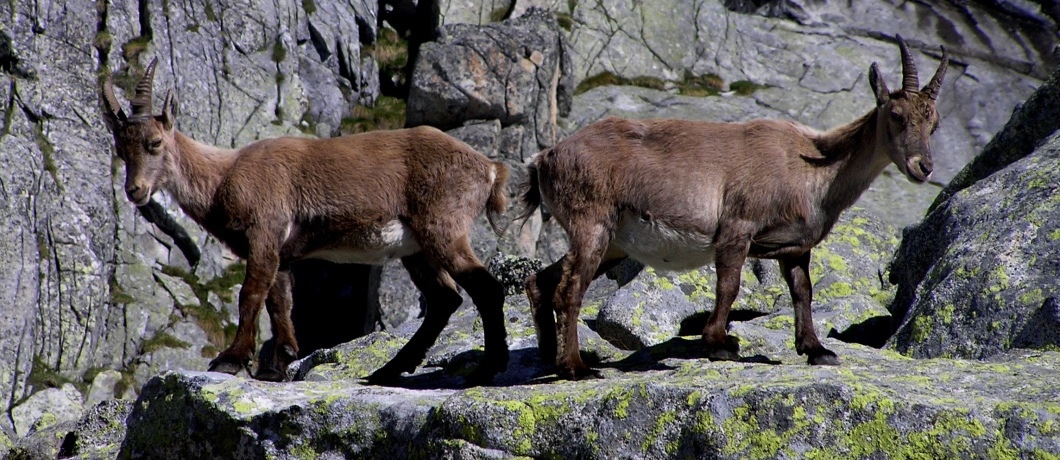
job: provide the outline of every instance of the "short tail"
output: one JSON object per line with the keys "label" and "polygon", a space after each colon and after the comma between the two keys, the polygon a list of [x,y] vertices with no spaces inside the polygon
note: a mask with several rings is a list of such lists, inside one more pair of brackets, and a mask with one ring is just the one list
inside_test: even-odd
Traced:
{"label": "short tail", "polygon": [[487,202],[486,211],[486,216],[489,223],[497,235],[503,234],[504,229],[497,224],[496,219],[498,215],[503,214],[506,209],[507,203],[507,183],[509,175],[509,168],[502,162],[498,161],[494,161],[491,166],[491,176],[493,176],[493,182],[491,192]]}
{"label": "short tail", "polygon": [[515,219],[517,221],[523,221],[524,224],[529,218],[541,205],[542,198],[539,185],[537,158],[536,155],[527,165],[527,170],[528,178],[525,184],[521,199],[524,209]]}

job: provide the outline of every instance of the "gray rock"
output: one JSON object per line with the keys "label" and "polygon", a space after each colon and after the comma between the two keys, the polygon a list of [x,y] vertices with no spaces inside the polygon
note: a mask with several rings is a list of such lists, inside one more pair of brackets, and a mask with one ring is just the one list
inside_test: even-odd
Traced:
{"label": "gray rock", "polygon": [[399,261],[390,261],[383,266],[380,274],[378,295],[380,308],[380,319],[383,329],[387,330],[395,328],[410,320],[421,317],[424,313],[421,295],[412,282],[407,272]]}
{"label": "gray rock", "polygon": [[446,133],[465,142],[479,152],[491,158],[498,158],[500,154],[501,131],[502,131],[500,120],[494,119],[492,120],[469,120],[462,126],[448,130]]}
{"label": "gray rock", "polygon": [[89,406],[85,413],[71,430],[64,437],[61,449],[58,453],[59,458],[75,457],[80,458],[116,458],[126,433],[126,420],[133,407],[133,401],[110,399],[93,406]]}
{"label": "gray rock", "polygon": [[545,267],[541,260],[514,256],[507,256],[497,252],[487,263],[487,267],[491,273],[503,284],[507,295],[515,295],[525,292],[525,280],[531,275],[535,274]]}
{"label": "gray rock", "polygon": [[[1050,351],[1004,363],[981,363],[952,360],[912,361],[893,354],[840,343],[832,344],[845,358],[843,367],[813,367],[800,364],[713,363],[693,356],[686,341],[679,339],[630,358],[624,367],[605,369],[605,380],[514,385],[456,390],[435,384],[423,389],[370,387],[348,380],[305,381],[277,385],[214,374],[166,373],[147,384],[131,415],[128,434],[120,455],[164,458],[257,458],[341,457],[398,458],[411,456],[464,458],[557,457],[572,458],[658,458],[676,456],[700,458],[791,457],[900,457],[911,452],[938,457],[984,457],[998,451],[1016,455],[1055,455],[1060,449],[1055,430],[1058,415],[1048,401],[1060,388],[1052,375],[1060,356]],[[362,350],[361,358],[373,360],[371,351]]]}
{"label": "gray rock", "polygon": [[71,384],[66,384],[59,388],[49,388],[35,393],[26,400],[10,409],[16,435],[25,436],[32,431],[39,431],[54,425],[79,419],[84,409],[80,392]]}
{"label": "gray rock", "polygon": [[514,0],[438,0],[442,24],[460,24],[483,25],[508,19],[513,9],[518,2]]}
{"label": "gray rock", "polygon": [[1060,170],[1060,134],[1053,133],[1029,155],[959,191],[944,201],[919,225],[906,231],[892,270],[892,276],[900,287],[892,308],[895,318],[904,318],[890,345],[898,351],[919,358],[946,356],[985,358],[1013,348],[1055,349],[1060,346],[1060,310],[1057,306],[1056,280],[1060,275],[1054,256],[1060,248],[1060,218],[1056,211],[1060,198],[1056,188],[1056,171]]}
{"label": "gray rock", "polygon": [[1016,107],[1007,123],[975,158],[962,169],[939,194],[931,208],[936,208],[956,193],[966,188],[1032,153],[1045,138],[1060,128],[1060,71],[1054,71],[1051,77],[1034,92],[1027,100]]}
{"label": "gray rock", "polygon": [[571,91],[569,56],[565,52],[560,30],[551,16],[541,10],[531,10],[526,15],[497,24],[476,27],[460,24],[444,26],[439,41],[422,45],[413,72],[406,119],[408,126],[428,124],[448,129],[461,125],[464,121],[498,119],[503,126],[524,125],[536,138],[537,145],[534,150],[553,145],[556,141],[555,122],[568,111]]}
{"label": "gray rock", "polygon": [[[321,350],[291,365],[288,372],[296,380],[319,381],[332,381],[338,379],[362,379],[389,361],[420,326],[422,318],[405,322],[392,330],[377,332],[331,349]],[[433,347],[429,351],[422,367],[415,373],[406,377],[403,385],[412,387],[453,388],[460,385],[463,377],[475,367],[481,354],[482,340],[481,320],[471,300],[465,295],[464,302],[450,320]],[[525,296],[518,294],[507,298],[505,309],[505,323],[510,351],[510,360],[507,371],[499,374],[494,381],[499,386],[534,380],[548,374],[553,363],[542,363],[537,355],[537,334],[530,315],[529,304]],[[602,338],[585,324],[579,323],[579,341],[584,354],[594,362],[619,358],[624,354]],[[606,279],[594,284],[587,296],[591,301],[610,294]],[[591,318],[591,312],[583,312],[582,318]]]}
{"label": "gray rock", "polygon": [[111,400],[120,395],[116,394],[117,387],[122,378],[121,372],[113,370],[104,370],[94,377],[85,400],[85,407],[92,408],[105,401]]}

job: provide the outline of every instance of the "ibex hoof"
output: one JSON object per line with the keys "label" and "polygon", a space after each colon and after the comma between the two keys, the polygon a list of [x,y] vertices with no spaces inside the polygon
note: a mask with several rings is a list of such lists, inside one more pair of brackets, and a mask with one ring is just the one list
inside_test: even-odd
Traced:
{"label": "ibex hoof", "polygon": [[589,367],[579,367],[581,368],[567,369],[560,369],[558,374],[561,379],[571,380],[573,381],[595,379],[602,379],[603,377],[599,371]]}
{"label": "ibex hoof", "polygon": [[370,385],[381,386],[391,386],[395,384],[400,380],[401,370],[397,370],[395,366],[391,366],[389,363],[367,377],[366,383]]}
{"label": "ibex hoof", "polygon": [[808,360],[808,364],[813,365],[825,365],[836,366],[840,364],[838,356],[829,350],[822,348],[821,350],[809,353]]}
{"label": "ibex hoof", "polygon": [[740,358],[738,352],[722,348],[714,348],[707,351],[707,358],[713,361],[739,361]]}
{"label": "ibex hoof", "polygon": [[257,380],[275,382],[283,382],[286,378],[286,373],[278,368],[271,367],[267,367],[259,370],[253,377]]}
{"label": "ibex hoof", "polygon": [[707,358],[713,361],[739,361],[739,346],[738,339],[732,336],[726,336],[724,341],[720,344],[715,344],[707,343]]}
{"label": "ibex hoof", "polygon": [[211,361],[207,371],[224,373],[232,375],[237,375],[242,370],[247,371],[248,375],[254,375],[250,372],[249,363],[242,363],[242,364],[221,359],[221,356]]}

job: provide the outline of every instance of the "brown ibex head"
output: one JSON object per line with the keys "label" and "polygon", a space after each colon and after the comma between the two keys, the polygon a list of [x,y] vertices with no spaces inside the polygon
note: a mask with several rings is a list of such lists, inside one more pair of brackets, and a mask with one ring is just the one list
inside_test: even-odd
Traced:
{"label": "brown ibex head", "polygon": [[109,75],[102,87],[103,96],[105,103],[104,120],[114,136],[116,152],[126,165],[126,177],[125,188],[128,199],[139,207],[148,203],[151,195],[165,184],[174,159],[174,118],[173,113],[174,99],[172,91],[167,92],[161,115],[152,115],[152,97],[153,79],[157,58],[149,64],[144,75],[135,87],[135,94],[131,102],[132,114],[128,115],[121,107],[114,93],[112,80]]}
{"label": "brown ibex head", "polygon": [[948,54],[943,46],[941,64],[930,82],[918,90],[918,76],[914,61],[902,37],[898,34],[897,41],[900,49],[903,67],[903,81],[901,90],[889,92],[875,61],[870,67],[869,82],[877,98],[878,145],[886,149],[892,160],[911,182],[920,183],[927,180],[933,169],[929,139],[938,126],[940,120],[936,110],[936,101],[948,64]]}

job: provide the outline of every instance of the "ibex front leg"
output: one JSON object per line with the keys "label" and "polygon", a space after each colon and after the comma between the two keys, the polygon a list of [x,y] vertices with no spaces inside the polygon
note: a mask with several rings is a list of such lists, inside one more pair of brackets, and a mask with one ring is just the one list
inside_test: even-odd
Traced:
{"label": "ibex front leg", "polygon": [[[272,245],[261,244],[251,248],[247,261],[246,274],[239,295],[239,314],[237,331],[232,344],[224,350],[210,363],[209,370],[235,375],[243,368],[251,375],[250,364],[255,346],[258,316],[276,276],[279,265],[279,255]],[[268,237],[255,240],[254,235],[249,235],[251,241],[268,242]],[[283,345],[278,342],[277,346]]]}
{"label": "ibex front leg", "polygon": [[808,363],[814,365],[839,365],[839,359],[835,353],[823,347],[816,334],[812,319],[811,305],[812,297],[812,286],[809,275],[810,251],[801,255],[780,259],[780,268],[787,283],[793,300],[793,304],[795,320],[795,348],[799,355],[808,354]]}
{"label": "ibex front leg", "polygon": [[739,291],[742,267],[746,259],[749,246],[749,240],[741,238],[719,238],[720,242],[715,245],[715,263],[717,275],[715,307],[703,332],[703,338],[707,347],[707,355],[709,359],[734,361],[739,360],[739,346],[737,340],[727,334],[728,316]]}

